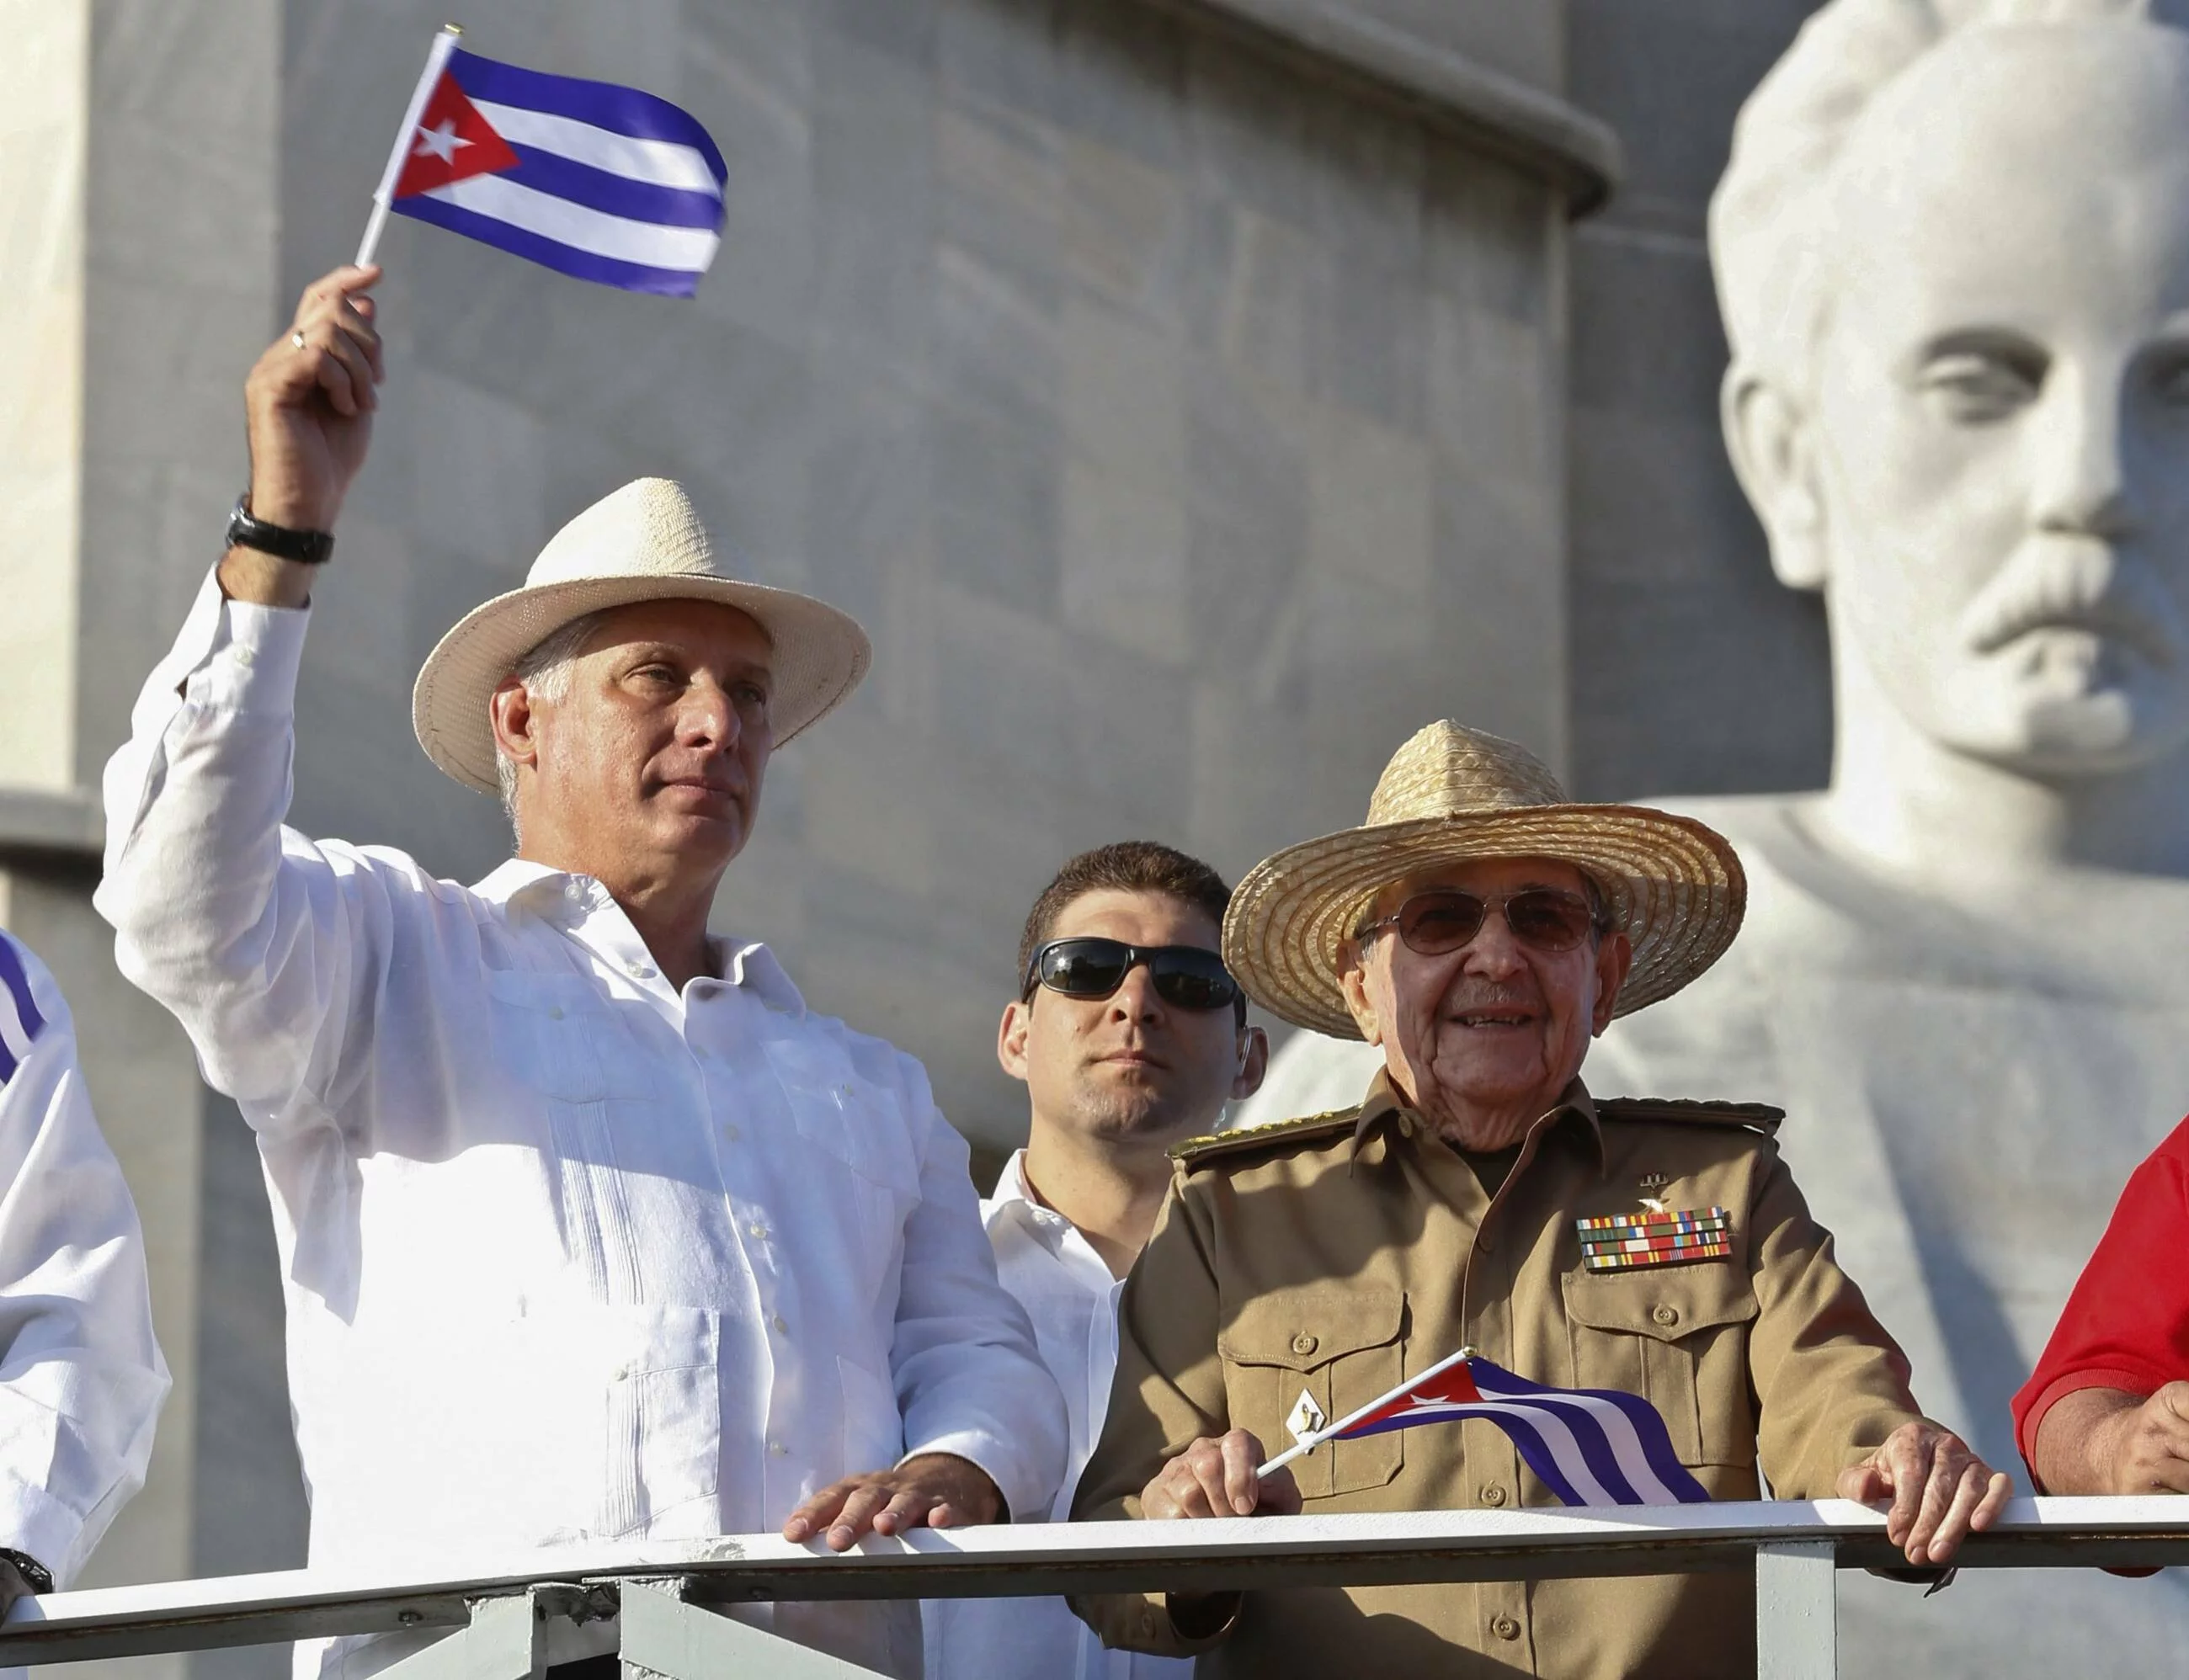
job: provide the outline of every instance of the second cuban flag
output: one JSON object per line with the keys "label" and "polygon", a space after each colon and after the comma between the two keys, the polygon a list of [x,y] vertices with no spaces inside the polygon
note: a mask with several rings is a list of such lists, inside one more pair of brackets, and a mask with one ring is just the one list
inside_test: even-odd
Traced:
{"label": "second cuban flag", "polygon": [[1710,1495],[1676,1457],[1663,1419],[1646,1399],[1624,1391],[1556,1388],[1532,1383],[1464,1350],[1328,1427],[1302,1435],[1297,1446],[1269,1462],[1264,1474],[1326,1441],[1349,1439],[1425,1424],[1474,1418],[1493,1423],[1505,1432],[1535,1474],[1569,1507],[1707,1502]]}
{"label": "second cuban flag", "polygon": [[410,142],[388,197],[389,211],[458,232],[572,276],[631,290],[690,296],[720,245],[727,169],[717,147],[695,117],[653,94],[608,83],[540,73],[456,50],[449,53],[412,125]]}

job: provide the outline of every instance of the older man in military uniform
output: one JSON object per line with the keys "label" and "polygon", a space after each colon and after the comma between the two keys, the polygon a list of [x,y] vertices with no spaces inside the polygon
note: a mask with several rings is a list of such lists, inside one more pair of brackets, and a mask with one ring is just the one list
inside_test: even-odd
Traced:
{"label": "older man in military uniform", "polygon": [[[1181,1146],[1172,1200],[1123,1298],[1118,1371],[1106,1432],[1080,1485],[1076,1516],[1159,1518],[1555,1504],[1504,1435],[1479,1421],[1333,1443],[1259,1483],[1264,1445],[1297,1419],[1341,1417],[1462,1346],[1540,1383],[1631,1390],[1661,1412],[1677,1455],[1714,1497],[1839,1496],[1889,1503],[1888,1531],[1914,1566],[1937,1567],[2000,1510],[2010,1483],[1915,1407],[1899,1350],[1843,1272],[1769,1140],[1776,1110],[1732,1105],[1593,1100],[1577,1076],[1590,1040],[1615,1016],[1669,995],[1719,956],[1739,928],[1745,884],[1731,847],[1700,822],[1636,807],[1572,805],[1545,768],[1509,741],[1438,723],[1402,747],[1379,781],[1366,826],[1287,848],[1260,865],[1237,889],[1224,931],[1225,962],[1259,1003],[1296,1023],[1375,1043],[1386,1059],[1359,1108]],[[1078,1606],[1111,1643],[1169,1652],[1205,1650],[1204,1675],[1326,1675],[1423,1658],[1440,1673],[1606,1676],[1753,1672],[1753,1599],[1740,1576],[1707,1576],[1092,1599]],[[1717,1209],[1728,1214],[1726,1239],[1695,1249],[1587,1256],[1577,1221]]]}

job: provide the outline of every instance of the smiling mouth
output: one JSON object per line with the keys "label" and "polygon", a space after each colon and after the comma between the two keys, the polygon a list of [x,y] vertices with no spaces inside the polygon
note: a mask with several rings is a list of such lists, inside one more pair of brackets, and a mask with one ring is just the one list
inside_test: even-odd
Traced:
{"label": "smiling mouth", "polygon": [[1446,1018],[1450,1022],[1470,1029],[1516,1029],[1530,1025],[1535,1018],[1530,1012],[1507,1009],[1489,1009],[1460,1012]]}

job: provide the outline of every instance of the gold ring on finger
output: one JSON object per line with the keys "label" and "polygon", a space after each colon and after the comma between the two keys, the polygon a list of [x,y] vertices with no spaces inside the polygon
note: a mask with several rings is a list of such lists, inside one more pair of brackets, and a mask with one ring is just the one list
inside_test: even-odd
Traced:
{"label": "gold ring on finger", "polygon": [[291,331],[289,341],[294,349],[301,351],[307,347],[307,342],[304,333],[300,330]]}

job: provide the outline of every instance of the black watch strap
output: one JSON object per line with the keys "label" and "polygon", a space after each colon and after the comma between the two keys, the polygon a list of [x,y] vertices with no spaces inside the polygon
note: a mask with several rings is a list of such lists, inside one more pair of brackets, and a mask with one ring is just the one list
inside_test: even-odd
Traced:
{"label": "black watch strap", "polygon": [[12,1564],[37,1595],[50,1594],[56,1589],[50,1571],[29,1554],[10,1548],[0,1548],[0,1559]]}
{"label": "black watch strap", "polygon": [[335,540],[331,533],[293,529],[260,521],[251,516],[247,491],[236,503],[227,527],[226,540],[229,547],[246,547],[287,560],[310,565],[323,564],[331,556]]}

